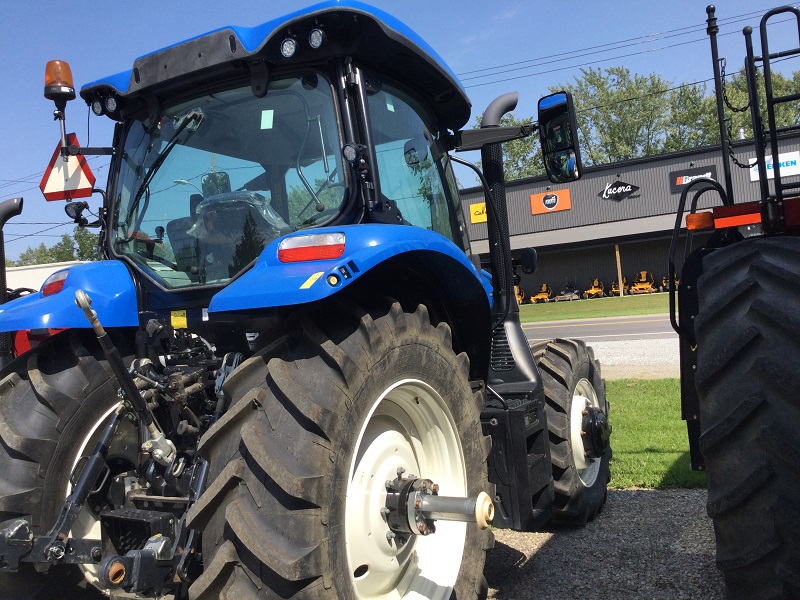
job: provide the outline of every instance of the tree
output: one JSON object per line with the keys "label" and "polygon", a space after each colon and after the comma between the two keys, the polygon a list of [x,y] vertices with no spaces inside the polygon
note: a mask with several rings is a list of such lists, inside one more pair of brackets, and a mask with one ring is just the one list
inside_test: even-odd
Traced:
{"label": "tree", "polygon": [[229,277],[233,277],[254,259],[258,257],[265,247],[265,241],[263,237],[259,232],[255,221],[252,215],[248,212],[246,216],[240,240],[236,245],[233,257],[231,262],[228,266],[228,271]]}
{"label": "tree", "polygon": [[552,92],[563,90],[572,93],[576,111],[584,166],[627,160],[662,153],[670,116],[665,95],[673,85],[656,74],[631,76],[630,70],[621,66],[606,69],[581,69],[582,75],[576,78],[574,83],[550,88]]}
{"label": "tree", "polygon": [[704,85],[682,86],[670,91],[667,99],[670,118],[665,133],[665,138],[662,151],[666,153],[719,143],[719,131],[716,118],[716,106],[714,97],[706,95],[706,86]]}
{"label": "tree", "polygon": [[[545,173],[542,159],[541,148],[538,142],[538,134],[526,138],[509,142],[503,144],[504,172],[505,180],[509,181],[542,175]],[[502,116],[500,126],[519,126],[535,122],[536,118],[519,118],[513,112]],[[476,128],[480,127],[480,115],[476,120]],[[478,165],[482,166],[479,160]]]}
{"label": "tree", "polygon": [[100,260],[102,257],[98,248],[98,243],[99,235],[85,228],[76,227],[73,234],[76,246],[76,260],[89,261]]}
{"label": "tree", "polygon": [[[696,148],[719,143],[719,127],[717,119],[715,95],[707,93],[706,84],[676,85],[654,73],[648,75],[632,74],[626,67],[618,66],[605,69],[583,69],[573,82],[550,87],[551,92],[568,91],[572,94],[576,111],[579,139],[584,166],[589,166]],[[736,139],[739,128],[743,128],[747,137],[752,137],[751,113],[748,107],[746,78],[743,70],[724,79],[727,103],[726,114],[731,138]],[[505,171],[506,181],[543,174],[539,144],[529,138],[504,144]],[[789,77],[774,71],[771,79],[775,97],[800,94],[800,70]],[[800,124],[800,101],[793,101],[777,107],[776,114],[777,127]],[[762,117],[767,128],[763,73],[758,70],[757,78]],[[536,120],[519,118],[512,113],[503,117],[501,125],[517,125]],[[746,110],[734,111],[730,106]]]}
{"label": "tree", "polygon": [[[732,139],[736,139],[739,129],[744,129],[745,137],[749,138],[753,137],[751,112],[749,107],[745,72],[743,68],[732,76],[723,79],[723,88],[726,100],[726,119],[730,120],[729,131]],[[777,71],[772,71],[772,77],[773,97],[794,95],[800,93],[800,71],[794,72],[790,78]],[[800,101],[791,101],[776,107],[776,126],[781,127],[800,124]],[[759,104],[764,128],[768,129],[764,79],[762,71],[758,70],[756,76]],[[714,123],[716,127],[716,114],[715,110],[714,115]]]}
{"label": "tree", "polygon": [[45,264],[55,262],[49,250],[43,242],[37,248],[29,247],[21,253],[17,263],[16,261],[17,266],[25,266],[37,264]]}
{"label": "tree", "polygon": [[72,236],[66,234],[62,235],[61,240],[49,248],[43,243],[36,247],[29,247],[21,253],[19,259],[15,264],[19,266],[24,266],[36,264],[46,264],[56,262],[64,262],[78,260],[87,261],[98,260],[102,257],[97,247],[98,241],[98,234],[76,226]]}
{"label": "tree", "polygon": [[51,258],[51,262],[58,262],[75,261],[75,245],[74,240],[71,236],[64,234],[59,242],[48,249]]}

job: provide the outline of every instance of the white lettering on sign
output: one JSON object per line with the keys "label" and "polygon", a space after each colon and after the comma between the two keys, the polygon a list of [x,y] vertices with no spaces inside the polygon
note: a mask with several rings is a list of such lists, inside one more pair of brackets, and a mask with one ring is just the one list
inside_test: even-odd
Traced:
{"label": "white lettering on sign", "polygon": [[711,178],[713,179],[711,170],[706,173],[697,175],[690,175],[678,176],[676,181],[676,185],[686,185],[692,181],[699,178]]}
{"label": "white lettering on sign", "polygon": [[628,193],[633,191],[633,186],[629,184],[621,185],[614,188],[612,183],[607,183],[604,191],[602,195],[603,199],[610,199],[614,194]]}
{"label": "white lettering on sign", "polygon": [[[779,166],[781,177],[800,175],[800,151],[792,151],[794,152],[783,153],[779,154]],[[749,159],[750,169],[750,181],[758,181],[759,177],[758,167],[756,158]],[[775,166],[771,156],[765,156],[767,179],[774,179],[775,173]]]}

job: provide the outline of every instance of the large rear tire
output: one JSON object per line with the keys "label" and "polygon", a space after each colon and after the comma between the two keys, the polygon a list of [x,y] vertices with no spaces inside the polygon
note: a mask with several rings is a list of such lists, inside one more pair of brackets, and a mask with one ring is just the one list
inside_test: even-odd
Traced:
{"label": "large rear tire", "polygon": [[468,357],[454,354],[448,325],[431,326],[425,306],[405,313],[396,302],[380,312],[354,311],[306,317],[295,331],[275,341],[244,363],[224,385],[232,401],[227,413],[202,439],[199,451],[211,461],[210,485],[190,513],[190,526],[203,530],[204,573],[190,588],[191,599],[244,599],[270,597],[313,599],[350,599],[423,597],[449,599],[454,590],[459,599],[486,597],[484,574],[485,551],[492,543],[490,530],[480,531],[476,525],[439,521],[432,536],[412,536],[403,546],[387,538],[388,528],[381,513],[386,497],[385,481],[396,478],[398,468],[439,483],[442,495],[473,496],[488,489],[486,461],[490,450],[490,439],[482,435],[480,422],[481,396],[473,393],[468,381]]}
{"label": "large rear tire", "polygon": [[599,363],[594,357],[592,349],[581,341],[557,339],[534,344],[531,348],[544,384],[555,495],[552,520],[557,523],[581,526],[594,519],[601,511],[607,499],[607,486],[610,479],[609,461],[611,456],[611,447],[608,439],[602,440],[601,445],[587,452],[585,437],[600,434],[601,422],[588,423],[591,418],[607,420],[609,409]]}
{"label": "large rear tire", "polygon": [[[102,425],[118,401],[117,394],[118,386],[92,333],[73,330],[53,337],[14,361],[4,370],[0,385],[0,486],[0,529],[17,517],[29,519],[35,535],[46,533],[54,523],[70,487],[69,479],[81,456],[88,455],[93,449]],[[31,565],[23,564],[17,573],[0,573],[0,599],[41,598],[99,598],[98,592],[86,581],[92,579],[92,572],[63,564],[52,568],[45,574],[35,572]],[[109,452],[109,461],[116,472],[126,469],[138,452],[135,428],[123,425]],[[76,537],[100,538],[99,521],[89,506],[84,506],[71,532]]]}
{"label": "large rear tire", "polygon": [[725,574],[727,599],[800,598],[800,399],[796,391],[800,386],[800,258],[800,238],[773,238],[746,241],[714,251],[704,259],[704,272],[698,281],[699,313],[696,318],[697,354],[696,384],[700,402],[701,433],[700,444],[705,460],[708,490],[708,514],[713,519],[717,546],[717,565]]}

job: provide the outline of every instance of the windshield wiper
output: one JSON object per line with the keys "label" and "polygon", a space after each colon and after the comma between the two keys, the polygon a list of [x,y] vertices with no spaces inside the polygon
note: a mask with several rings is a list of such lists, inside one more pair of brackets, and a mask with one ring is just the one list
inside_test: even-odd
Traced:
{"label": "windshield wiper", "polygon": [[[142,197],[148,188],[155,174],[164,162],[178,141],[178,137],[186,130],[190,134],[196,132],[199,128],[203,121],[205,116],[201,108],[195,108],[176,119],[175,130],[161,153],[155,160],[146,173],[134,196],[123,223],[128,224],[133,213],[137,208]],[[138,222],[137,225],[134,229],[138,229]]]}

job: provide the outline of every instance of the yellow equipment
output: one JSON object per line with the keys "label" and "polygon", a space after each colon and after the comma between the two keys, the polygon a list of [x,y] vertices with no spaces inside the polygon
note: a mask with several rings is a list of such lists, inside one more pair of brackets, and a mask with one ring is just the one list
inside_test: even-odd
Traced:
{"label": "yellow equipment", "polygon": [[523,288],[518,285],[515,285],[514,288],[517,301],[519,305],[525,304],[525,292]]}
{"label": "yellow equipment", "polygon": [[[611,296],[619,296],[620,292],[618,284],[618,280],[615,279],[612,283]],[[627,283],[627,278],[623,276],[622,280],[623,284],[622,287],[622,291],[623,295],[629,294],[629,287]]]}
{"label": "yellow equipment", "polygon": [[[659,292],[665,292],[669,290],[668,283],[668,279],[666,275],[662,277],[661,284],[658,289]],[[674,280],[675,289],[677,290],[679,284],[679,280],[676,276]]]}
{"label": "yellow equipment", "polygon": [[657,291],[653,285],[654,281],[654,278],[651,272],[644,271],[640,271],[630,288],[630,294],[649,294]]}
{"label": "yellow equipment", "polygon": [[592,283],[591,287],[583,292],[583,299],[592,298],[598,298],[605,297],[604,286],[603,282],[596,278],[595,278]]}
{"label": "yellow equipment", "polygon": [[538,293],[531,297],[531,301],[534,303],[547,302],[552,298],[553,294],[552,289],[545,283],[543,283]]}

